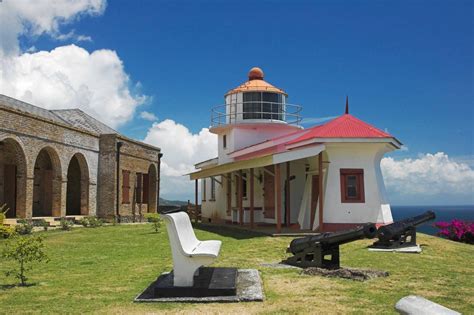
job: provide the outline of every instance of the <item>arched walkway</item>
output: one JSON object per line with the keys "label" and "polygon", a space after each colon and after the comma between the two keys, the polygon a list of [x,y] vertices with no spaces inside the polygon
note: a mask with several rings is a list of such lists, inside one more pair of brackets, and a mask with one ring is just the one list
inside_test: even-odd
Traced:
{"label": "arched walkway", "polygon": [[[153,213],[157,212],[156,205],[157,207],[157,173],[156,168],[154,164],[151,164],[149,167],[147,176],[148,178],[148,190],[147,194],[148,194],[147,198],[148,208],[148,213]],[[144,198],[145,200],[145,195]]]}
{"label": "arched walkway", "polygon": [[33,217],[52,216],[60,216],[61,198],[61,166],[59,157],[55,150],[49,147],[42,149],[37,156],[34,168],[33,209]]}
{"label": "arched walkway", "polygon": [[0,205],[6,204],[9,210],[6,214],[7,218],[26,217],[26,159],[21,146],[17,141],[11,138],[6,138],[0,142]]}
{"label": "arched walkway", "polygon": [[66,215],[89,215],[89,172],[87,163],[84,156],[77,152],[71,159],[67,171],[67,184],[66,207]]}

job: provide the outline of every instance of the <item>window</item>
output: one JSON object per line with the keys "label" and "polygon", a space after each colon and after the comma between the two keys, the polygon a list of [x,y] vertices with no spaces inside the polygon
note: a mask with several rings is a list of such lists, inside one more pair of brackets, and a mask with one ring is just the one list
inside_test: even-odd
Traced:
{"label": "window", "polygon": [[248,92],[243,94],[243,119],[266,119],[283,120],[283,96],[277,93],[261,92]]}
{"label": "window", "polygon": [[124,170],[122,170],[122,202],[123,204],[127,204],[130,203],[129,194],[130,196],[130,171]]}
{"label": "window", "polygon": [[202,201],[205,201],[206,199],[206,179],[204,179],[206,178],[202,179]]}
{"label": "window", "polygon": [[142,203],[144,204],[148,204],[149,202],[149,175],[147,174],[143,174],[143,186]]}
{"label": "window", "polygon": [[213,177],[211,177],[211,196],[210,200],[215,200],[215,178]]}
{"label": "window", "polygon": [[226,135],[223,135],[223,148],[226,149],[227,147],[227,140]]}
{"label": "window", "polygon": [[135,202],[139,204],[143,203],[142,202],[142,183],[143,179],[142,177],[142,173],[136,173],[135,196]]}
{"label": "window", "polygon": [[341,193],[341,203],[365,203],[364,186],[364,176],[363,169],[340,169]]}

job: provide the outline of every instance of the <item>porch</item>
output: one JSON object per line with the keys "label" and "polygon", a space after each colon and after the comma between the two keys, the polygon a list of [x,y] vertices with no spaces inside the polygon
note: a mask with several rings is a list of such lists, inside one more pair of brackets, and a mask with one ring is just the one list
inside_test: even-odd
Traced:
{"label": "porch", "polygon": [[[195,182],[195,202],[201,210],[198,215],[204,224],[215,224],[241,228],[261,232],[266,235],[291,236],[311,235],[324,231],[324,171],[327,160],[323,151],[325,145],[317,144],[296,152],[263,156],[247,160],[238,161],[207,167],[190,175]],[[198,194],[201,185],[201,196]]]}

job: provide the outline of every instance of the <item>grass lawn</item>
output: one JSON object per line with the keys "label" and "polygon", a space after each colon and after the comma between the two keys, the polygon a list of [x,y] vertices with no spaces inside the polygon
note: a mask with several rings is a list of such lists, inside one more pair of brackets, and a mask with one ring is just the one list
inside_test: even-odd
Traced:
{"label": "grass lawn", "polygon": [[[420,295],[466,314],[474,314],[474,247],[420,234],[418,239],[424,250],[422,254],[369,253],[366,248],[370,241],[358,241],[342,246],[341,261],[342,266],[388,270],[391,276],[365,282],[300,275],[298,270],[283,270],[260,267],[260,263],[277,262],[286,256],[285,250],[291,239],[251,235],[241,231],[217,230],[213,232],[197,229],[196,233],[199,239],[219,239],[223,241],[222,252],[215,265],[259,269],[264,280],[265,302],[220,304],[138,304],[131,301],[161,273],[172,268],[171,255],[165,230],[154,234],[151,225],[136,225],[110,226],[94,229],[81,228],[70,231],[56,231],[42,232],[50,260],[48,264],[36,265],[29,280],[36,285],[28,287],[10,287],[16,280],[2,276],[9,262],[0,259],[0,313],[15,314],[28,312],[61,313],[150,313],[164,311],[168,312],[219,313],[318,313],[322,314],[335,313],[395,313],[393,306],[401,297],[412,294]],[[0,250],[4,241],[0,239]]]}

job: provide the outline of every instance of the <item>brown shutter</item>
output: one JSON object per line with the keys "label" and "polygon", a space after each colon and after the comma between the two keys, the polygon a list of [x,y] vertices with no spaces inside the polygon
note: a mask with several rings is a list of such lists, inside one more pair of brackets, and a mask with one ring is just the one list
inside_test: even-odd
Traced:
{"label": "brown shutter", "polygon": [[130,203],[129,195],[130,185],[130,172],[126,170],[122,170],[122,203],[126,204]]}
{"label": "brown shutter", "polygon": [[143,194],[142,203],[144,204],[148,204],[149,202],[149,175],[147,174],[143,174]]}

